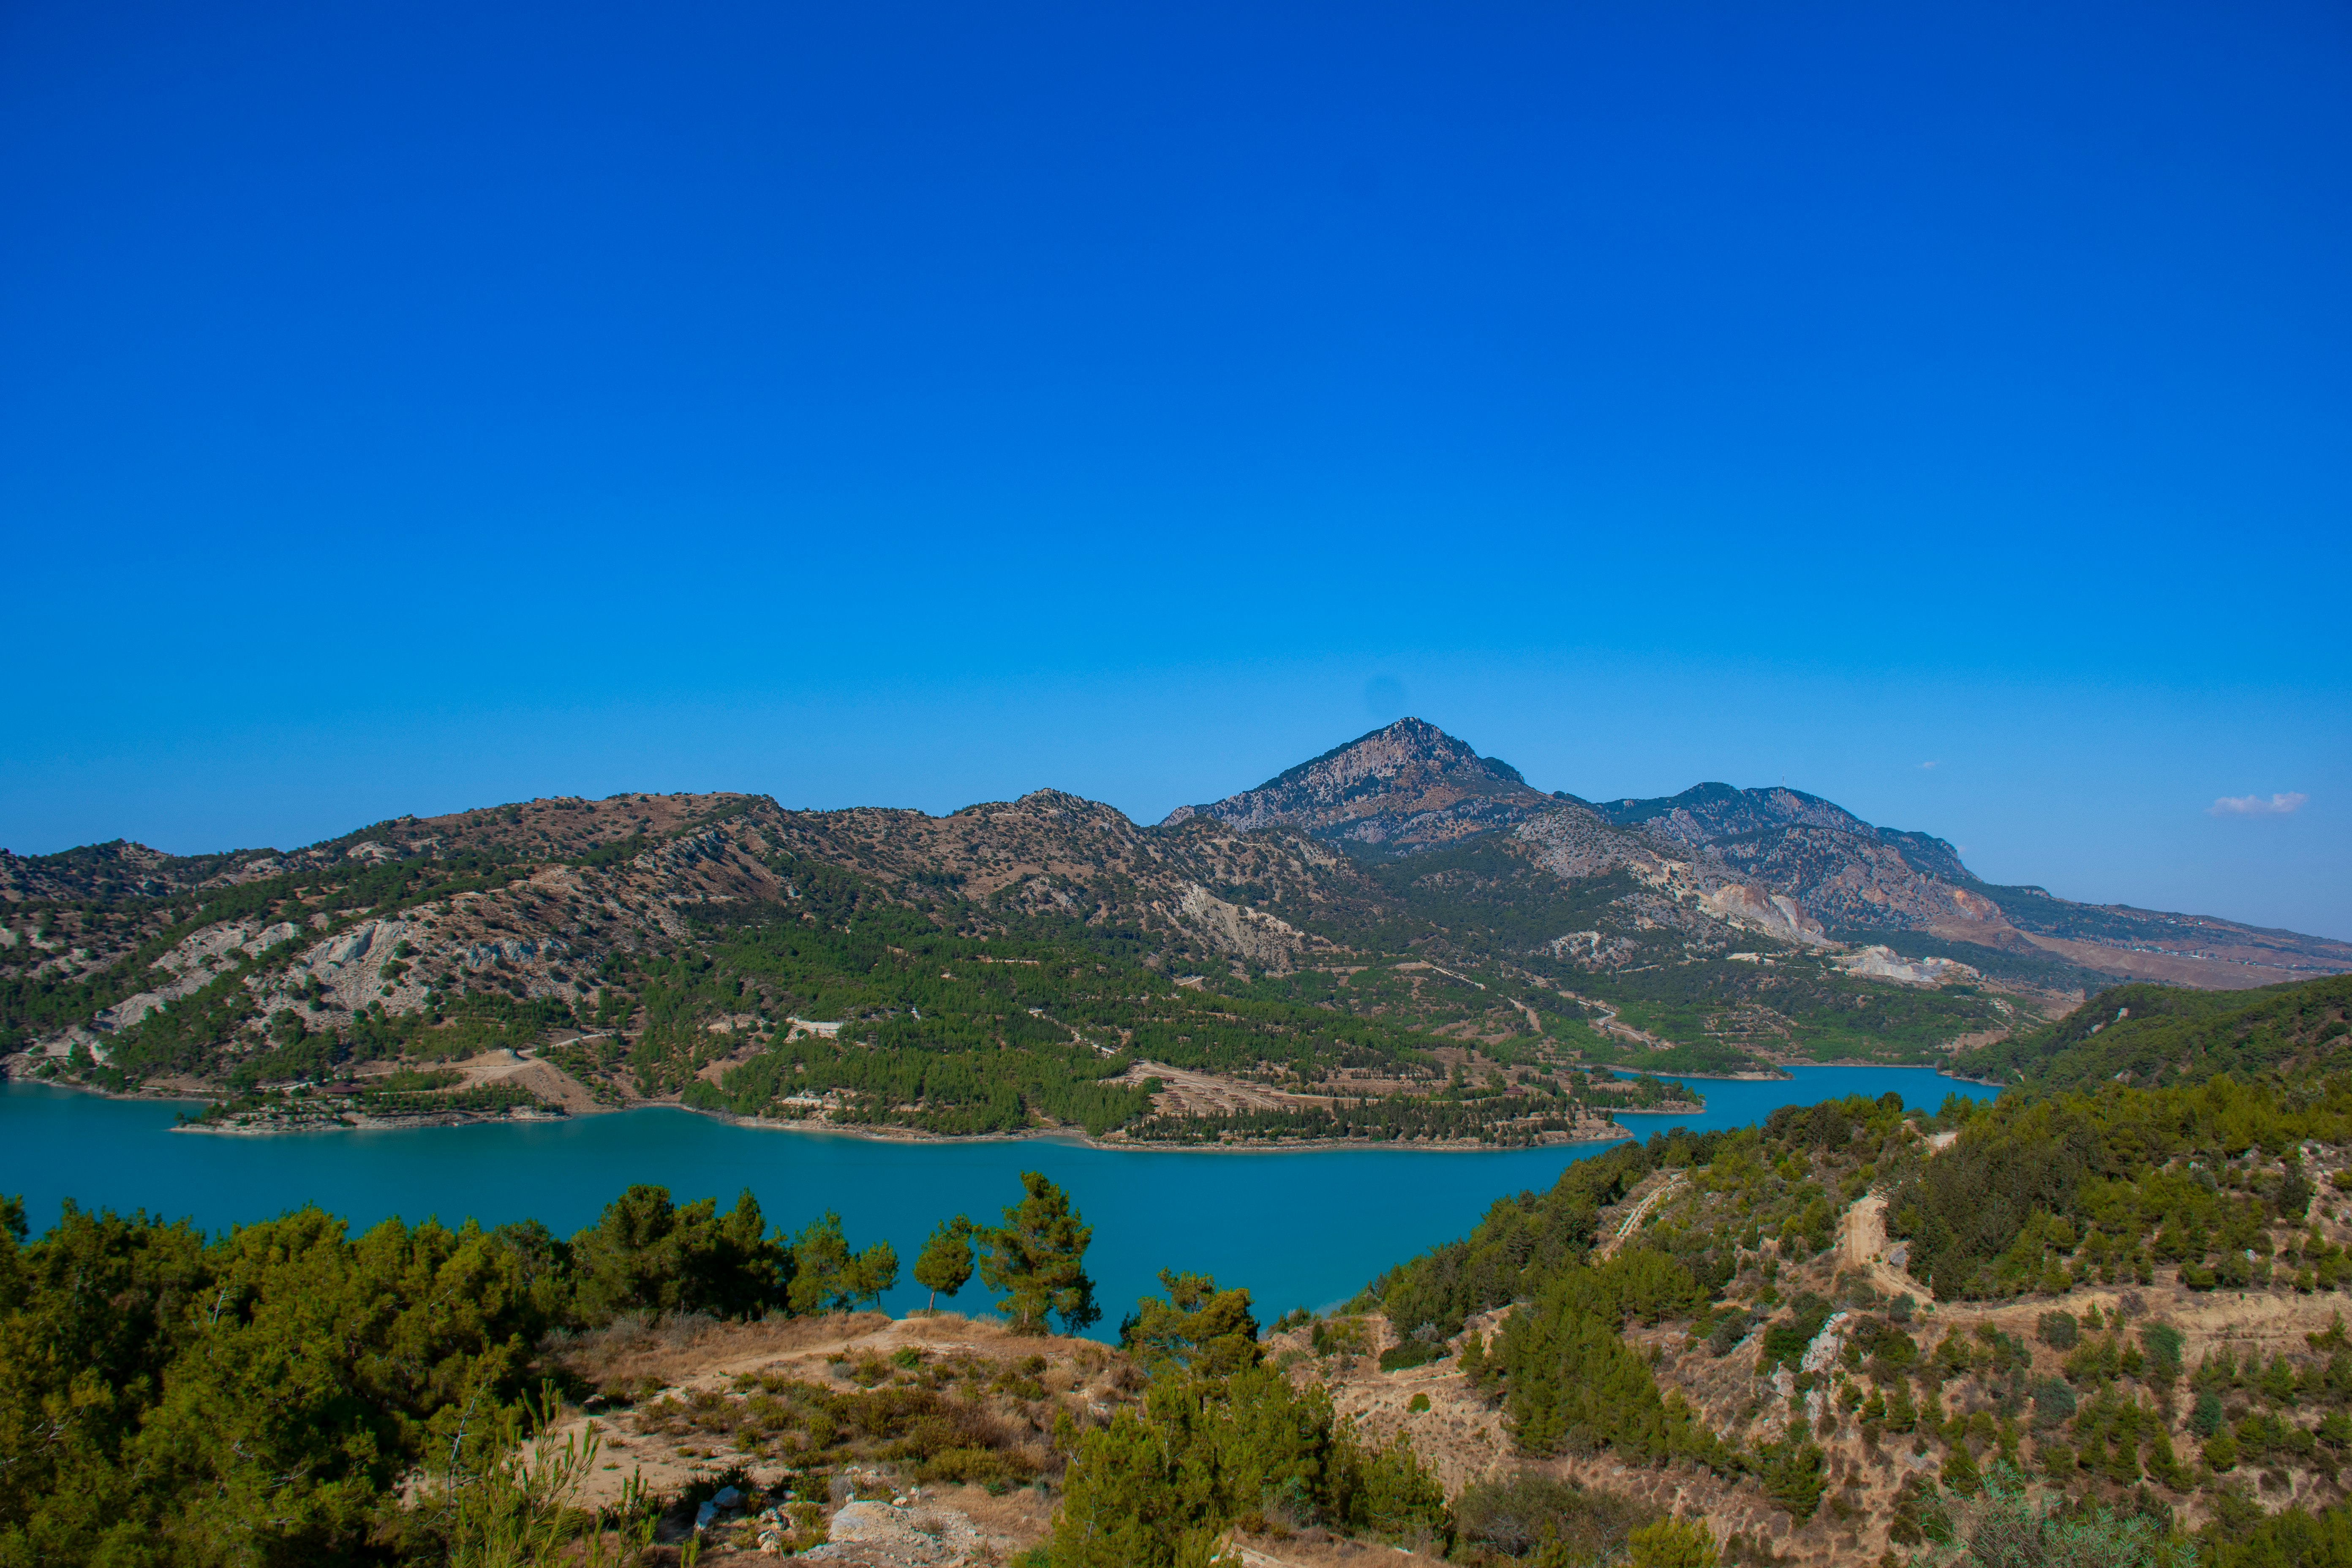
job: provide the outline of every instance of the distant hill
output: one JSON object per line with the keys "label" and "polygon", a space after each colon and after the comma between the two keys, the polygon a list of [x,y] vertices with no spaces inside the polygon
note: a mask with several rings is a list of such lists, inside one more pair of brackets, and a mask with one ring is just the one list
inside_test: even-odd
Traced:
{"label": "distant hill", "polygon": [[[1232,796],[1140,826],[1112,807],[1049,789],[939,816],[877,807],[808,813],[743,793],[540,800],[371,825],[310,847],[175,857],[121,841],[40,857],[0,854],[0,1053],[15,1069],[110,1082],[249,1087],[534,1041],[562,1052],[588,1093],[984,1131],[1052,1123],[1193,1138],[1213,1106],[1217,1137],[1381,1135],[1518,1140],[1561,1133],[1591,1070],[1750,1072],[1793,1061],[1941,1062],[1951,1047],[2021,1037],[2116,977],[2237,987],[2352,970],[2352,945],[2196,917],[2080,904],[1978,880],[1941,838],[1879,828],[1804,793],[1706,784],[1667,799],[1588,802],[1532,788],[1517,770],[1420,720],[1402,720]],[[1152,1074],[1210,1074],[1181,1095]]]}
{"label": "distant hill", "polygon": [[1951,1071],[1986,1080],[2056,1092],[2120,1080],[2150,1087],[2200,1081],[2222,1071],[2236,1074],[2341,1067],[2352,1062],[2352,975],[2217,994],[2137,983],[2109,988],[2063,1017],[2040,1028],[1955,1056]]}
{"label": "distant hill", "polygon": [[[2206,917],[2070,902],[2038,888],[1989,885],[1969,869],[1951,843],[1927,832],[1876,827],[1832,803],[1795,790],[1703,784],[1675,796],[1590,801],[1533,789],[1517,771],[1418,719],[1404,719],[1288,770],[1252,790],[1171,813],[1169,826],[1205,816],[1244,831],[1288,827],[1364,856],[1410,855],[1507,833],[1532,846],[1558,874],[1572,879],[1630,868],[1646,882],[1674,882],[1773,935],[1797,936],[1809,921],[1825,935],[1860,942],[1888,942],[1923,957],[1936,942],[1990,950],[1971,961],[2021,979],[2095,988],[2102,976],[2147,979],[2204,988],[2243,988],[2352,969],[2352,944]],[[1774,898],[1794,905],[1776,919]]]}

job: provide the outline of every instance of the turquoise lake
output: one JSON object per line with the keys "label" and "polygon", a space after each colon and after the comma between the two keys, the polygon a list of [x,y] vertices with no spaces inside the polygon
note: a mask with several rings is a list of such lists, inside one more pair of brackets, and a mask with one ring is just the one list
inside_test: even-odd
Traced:
{"label": "turquoise lake", "polygon": [[[1108,1331],[1167,1266],[1249,1287],[1265,1318],[1297,1305],[1324,1310],[1350,1297],[1383,1268],[1470,1229],[1497,1197],[1550,1185],[1568,1164],[1610,1147],[1601,1142],[1490,1152],[1360,1149],[1244,1153],[1106,1151],[1063,1140],[915,1144],[732,1125],[678,1110],[649,1109],[551,1122],[243,1138],[173,1134],[173,1104],[116,1100],[42,1086],[0,1082],[0,1194],[23,1195],[36,1233],[53,1224],[68,1197],[87,1208],[142,1209],[217,1231],[314,1203],[363,1227],[387,1216],[497,1223],[533,1216],[564,1236],[593,1222],[604,1203],[631,1183],[663,1184],[682,1202],[715,1194],[725,1207],[748,1185],[772,1223],[793,1229],[827,1208],[840,1212],[853,1246],[888,1238],[908,1268],[933,1224],[960,1211],[991,1222],[1019,1194],[1018,1172],[1039,1169],[1067,1189],[1095,1233],[1089,1260]],[[1696,1082],[1708,1100],[1704,1114],[1622,1117],[1635,1136],[1676,1125],[1705,1131],[1758,1121],[1779,1105],[1895,1089],[1908,1105],[1935,1108],[1950,1093],[1987,1099],[1993,1090],[1920,1068],[1796,1068],[1792,1080]],[[896,1312],[922,1305],[924,1294],[908,1282],[884,1300]],[[984,1307],[976,1282],[956,1305]]]}

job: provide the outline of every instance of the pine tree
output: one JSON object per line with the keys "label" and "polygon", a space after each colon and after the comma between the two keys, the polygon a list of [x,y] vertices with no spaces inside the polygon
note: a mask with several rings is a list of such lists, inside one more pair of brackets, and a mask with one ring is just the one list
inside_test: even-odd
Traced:
{"label": "pine tree", "polygon": [[1045,1333],[1048,1313],[1060,1313],[1066,1331],[1076,1333],[1100,1319],[1090,1278],[1083,1271],[1083,1257],[1090,1243],[1091,1229],[1071,1207],[1067,1194],[1039,1172],[1021,1174],[1026,1195],[1019,1205],[1004,1209],[1005,1226],[983,1233],[987,1250],[978,1265],[982,1281],[992,1289],[1004,1293],[1015,1332]]}
{"label": "pine tree", "polygon": [[1212,1375],[1225,1375],[1257,1364],[1262,1356],[1258,1343],[1259,1326],[1251,1310],[1251,1298],[1245,1288],[1219,1290],[1213,1277],[1164,1269],[1159,1274],[1168,1296],[1142,1298],[1137,1313],[1121,1324],[1121,1342],[1153,1376],[1171,1370],[1194,1370]]}
{"label": "pine tree", "polygon": [[916,1282],[931,1291],[926,1310],[935,1310],[937,1296],[943,1292],[952,1299],[970,1279],[975,1264],[971,1238],[976,1227],[967,1216],[960,1215],[936,1227],[918,1258],[913,1272]]}
{"label": "pine tree", "polygon": [[788,1292],[791,1310],[796,1313],[850,1310],[877,1301],[880,1295],[897,1284],[899,1265],[894,1249],[887,1241],[877,1242],[861,1253],[851,1253],[837,1213],[829,1211],[801,1232],[793,1246],[794,1273]]}

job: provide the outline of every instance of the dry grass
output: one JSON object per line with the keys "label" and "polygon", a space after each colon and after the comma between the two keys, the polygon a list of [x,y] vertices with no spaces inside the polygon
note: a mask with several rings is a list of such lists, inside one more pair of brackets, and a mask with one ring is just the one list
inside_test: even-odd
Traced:
{"label": "dry grass", "polygon": [[757,1487],[806,1486],[809,1475],[863,1476],[868,1492],[919,1485],[1005,1494],[1062,1468],[1050,1436],[1058,1416],[1091,1427],[1136,1397],[1144,1381],[1123,1354],[1091,1341],[1013,1334],[1001,1321],[947,1313],[900,1320],[866,1312],[751,1323],[625,1318],[595,1331],[552,1338],[545,1358],[598,1394],[558,1435],[595,1423],[605,1440],[605,1459],[583,1502],[608,1502],[634,1470],[657,1493],[675,1495],[739,1474]]}

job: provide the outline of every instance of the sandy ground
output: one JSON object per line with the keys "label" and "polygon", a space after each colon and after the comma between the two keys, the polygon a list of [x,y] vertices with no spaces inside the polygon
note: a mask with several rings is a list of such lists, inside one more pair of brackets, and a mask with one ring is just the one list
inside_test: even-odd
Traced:
{"label": "sandy ground", "polygon": [[521,1056],[503,1047],[449,1065],[465,1075],[460,1089],[498,1083],[510,1084],[525,1089],[548,1103],[560,1105],[572,1114],[589,1114],[614,1108],[599,1104],[584,1085],[551,1062]]}
{"label": "sandy ground", "polygon": [[1848,1209],[1843,1219],[1840,1233],[1840,1253],[1843,1268],[1864,1272],[1873,1286],[1889,1297],[1908,1293],[1916,1300],[1932,1305],[1937,1300],[1928,1287],[1889,1262],[1886,1257],[1885,1203],[1883,1194],[1874,1192],[1866,1194]]}

